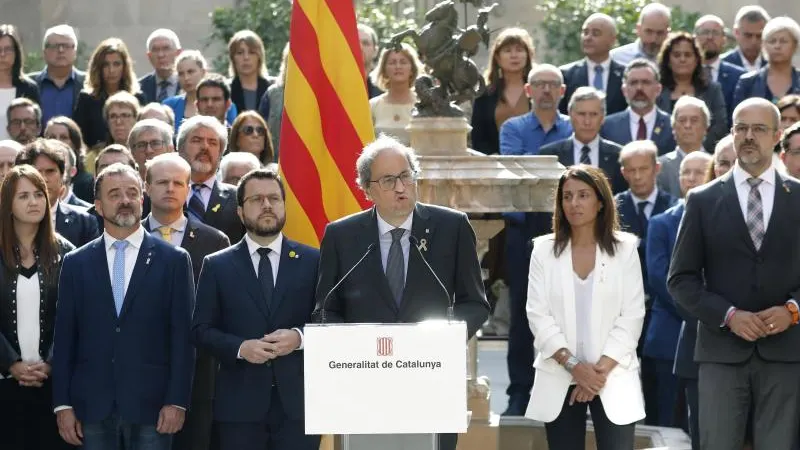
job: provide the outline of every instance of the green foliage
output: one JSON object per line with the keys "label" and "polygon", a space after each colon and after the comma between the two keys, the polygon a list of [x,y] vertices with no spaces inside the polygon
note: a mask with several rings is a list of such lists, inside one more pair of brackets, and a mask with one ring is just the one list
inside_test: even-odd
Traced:
{"label": "green foliage", "polygon": [[[227,42],[237,31],[245,29],[253,30],[263,39],[266,49],[266,63],[271,74],[276,75],[279,69],[282,51],[289,38],[289,33],[292,4],[290,0],[245,0],[239,7],[218,7],[210,14],[212,25],[212,32],[206,43],[207,47],[219,43],[227,50]],[[401,0],[359,0],[356,5],[356,13],[359,22],[370,24],[381,37],[387,37],[394,33],[415,25],[413,7],[402,8],[401,5],[408,3]],[[228,65],[227,51],[223,51],[212,60],[213,70],[226,74]],[[400,12],[399,18],[395,13]]]}
{"label": "green foliage", "polygon": [[[635,27],[640,11],[650,0],[547,0],[536,7],[543,12],[542,33],[546,41],[547,51],[538,60],[558,65],[564,64],[579,59],[583,57],[580,40],[582,24],[588,16],[596,12],[604,13],[616,19],[618,33],[618,45],[624,45],[636,40]],[[672,29],[676,30],[693,31],[695,21],[699,18],[699,14],[695,12],[687,12],[678,7],[672,7]]]}

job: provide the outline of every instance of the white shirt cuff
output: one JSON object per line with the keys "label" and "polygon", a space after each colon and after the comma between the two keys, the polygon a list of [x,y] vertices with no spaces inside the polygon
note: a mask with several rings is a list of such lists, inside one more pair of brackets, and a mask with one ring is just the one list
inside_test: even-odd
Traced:
{"label": "white shirt cuff", "polygon": [[56,413],[62,410],[72,409],[72,407],[70,406],[62,405],[60,406],[59,406],[54,409],[54,413]]}
{"label": "white shirt cuff", "polygon": [[291,329],[297,331],[300,337],[300,344],[298,348],[295,350],[303,350],[304,348],[304,336],[302,330],[299,328],[293,328]]}

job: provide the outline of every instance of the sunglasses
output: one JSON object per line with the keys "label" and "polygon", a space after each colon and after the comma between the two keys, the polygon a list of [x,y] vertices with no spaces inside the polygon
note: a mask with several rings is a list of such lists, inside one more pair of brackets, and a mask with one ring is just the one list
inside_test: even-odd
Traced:
{"label": "sunglasses", "polygon": [[261,126],[255,126],[247,125],[249,126],[245,126],[241,129],[244,134],[249,136],[250,135],[256,134],[259,136],[265,136],[266,132],[265,128]]}

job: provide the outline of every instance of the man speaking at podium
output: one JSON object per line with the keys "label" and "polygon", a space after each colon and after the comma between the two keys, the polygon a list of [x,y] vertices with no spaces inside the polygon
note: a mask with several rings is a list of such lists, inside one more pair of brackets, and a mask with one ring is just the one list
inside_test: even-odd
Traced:
{"label": "man speaking at podium", "polygon": [[[314,316],[315,322],[374,323],[409,323],[448,318],[466,322],[469,336],[473,336],[489,314],[476,251],[476,237],[465,214],[451,209],[417,202],[417,176],[420,168],[413,150],[391,138],[382,135],[364,148],[356,163],[358,184],[375,206],[331,223],[327,226],[320,248],[319,280],[316,291],[317,304]],[[455,450],[457,435],[441,435],[440,450]]]}

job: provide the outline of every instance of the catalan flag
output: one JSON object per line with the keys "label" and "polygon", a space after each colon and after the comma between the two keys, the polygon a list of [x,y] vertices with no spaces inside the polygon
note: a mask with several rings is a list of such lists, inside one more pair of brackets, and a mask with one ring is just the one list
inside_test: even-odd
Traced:
{"label": "catalan flag", "polygon": [[286,189],[286,213],[290,225],[284,230],[288,237],[311,246],[319,247],[325,226],[332,221],[365,208],[368,203],[356,185],[355,162],[364,145],[374,139],[374,135],[367,93],[364,82],[364,72],[353,4],[352,0],[294,0],[291,19],[290,40],[280,144],[280,168]]}

